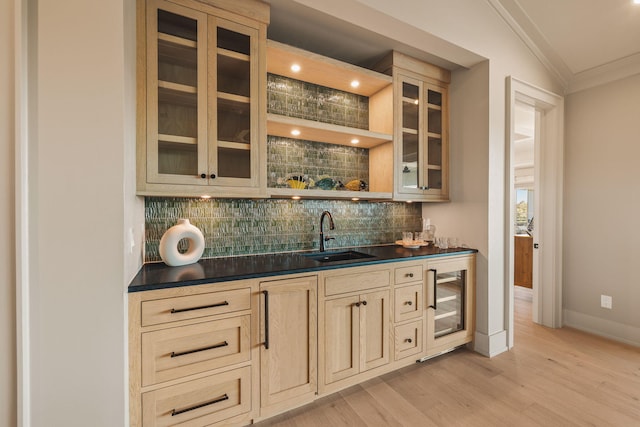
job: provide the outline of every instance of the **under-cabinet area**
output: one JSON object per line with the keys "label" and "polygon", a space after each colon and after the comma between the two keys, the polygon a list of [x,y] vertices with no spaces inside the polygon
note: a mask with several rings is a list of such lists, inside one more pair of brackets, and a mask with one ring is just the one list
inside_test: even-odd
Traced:
{"label": "under-cabinet area", "polygon": [[142,290],[129,293],[130,418],[132,426],[188,425],[192,426],[225,425],[247,425],[314,401],[318,398],[471,342],[474,328],[475,274],[475,253],[468,251],[418,259],[362,264],[288,274],[183,286],[178,283],[167,289]]}
{"label": "under-cabinet area", "polygon": [[190,197],[288,197],[415,201],[447,201],[449,197],[448,152],[448,99],[449,71],[392,51],[371,70],[268,39],[266,32],[270,17],[269,5],[258,0],[244,0],[236,2],[179,0],[138,0],[138,112],[137,187],[139,195]]}

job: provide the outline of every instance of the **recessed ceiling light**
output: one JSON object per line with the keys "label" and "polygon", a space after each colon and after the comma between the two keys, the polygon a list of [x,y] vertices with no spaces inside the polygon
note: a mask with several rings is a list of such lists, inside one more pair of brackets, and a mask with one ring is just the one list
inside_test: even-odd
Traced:
{"label": "recessed ceiling light", "polygon": [[201,197],[200,195],[201,199],[209,199],[213,197],[210,195],[201,195]]}
{"label": "recessed ceiling light", "polygon": [[301,66],[298,64],[292,64],[291,67],[291,71],[295,72],[299,72],[301,70]]}
{"label": "recessed ceiling light", "polygon": [[354,80],[350,83],[351,87],[355,88],[359,87],[360,83],[358,80]]}
{"label": "recessed ceiling light", "polygon": [[299,131],[301,130],[295,129],[291,131],[291,134],[294,136],[299,136],[301,132]]}
{"label": "recessed ceiling light", "polygon": [[359,142],[360,141],[356,138],[352,138],[350,142],[353,144],[358,144]]}

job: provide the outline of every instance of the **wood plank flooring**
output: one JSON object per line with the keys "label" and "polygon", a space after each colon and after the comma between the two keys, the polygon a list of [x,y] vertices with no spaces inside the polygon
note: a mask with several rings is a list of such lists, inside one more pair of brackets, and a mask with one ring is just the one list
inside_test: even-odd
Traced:
{"label": "wood plank flooring", "polygon": [[515,345],[512,350],[490,359],[464,349],[380,377],[318,400],[304,407],[256,424],[260,427],[275,426],[331,427],[346,426],[537,426],[640,426],[640,349],[568,328],[550,329],[532,323],[530,294],[521,288],[516,291]]}

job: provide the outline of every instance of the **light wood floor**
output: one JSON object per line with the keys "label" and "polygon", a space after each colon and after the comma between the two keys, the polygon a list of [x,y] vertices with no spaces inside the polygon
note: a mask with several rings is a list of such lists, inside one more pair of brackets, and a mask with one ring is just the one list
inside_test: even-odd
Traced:
{"label": "light wood floor", "polygon": [[383,376],[319,400],[311,404],[255,425],[260,427],[275,426],[333,427],[342,426],[599,426],[640,426],[640,349],[611,341],[568,328],[550,329],[531,323],[531,303],[526,291],[516,293],[515,345],[512,350],[490,359],[464,349]]}

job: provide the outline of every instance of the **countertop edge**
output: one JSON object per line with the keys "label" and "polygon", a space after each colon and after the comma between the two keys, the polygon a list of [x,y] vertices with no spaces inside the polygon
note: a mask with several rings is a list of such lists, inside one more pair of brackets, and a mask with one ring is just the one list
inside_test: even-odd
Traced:
{"label": "countertop edge", "polygon": [[[181,287],[273,277],[296,274],[312,273],[322,271],[414,260],[473,254],[479,252],[475,249],[467,248],[457,248],[445,250],[433,249],[416,251],[408,249],[400,250],[396,245],[383,245],[379,246],[351,248],[341,248],[340,250],[350,249],[372,254],[376,254],[374,258],[361,259],[338,262],[322,265],[304,257],[305,252],[296,252],[281,254],[270,254],[248,255],[236,257],[212,258],[201,260],[197,263],[179,267],[170,267],[162,263],[151,263],[143,265],[128,287],[127,293],[132,293]],[[228,272],[215,273],[216,264],[224,265],[237,260],[245,261],[246,263],[257,262],[260,266],[247,266],[245,271],[232,270]],[[264,266],[264,260],[273,262],[273,268],[269,269]],[[287,262],[276,263],[278,257]],[[288,268],[284,266],[294,264]]]}

